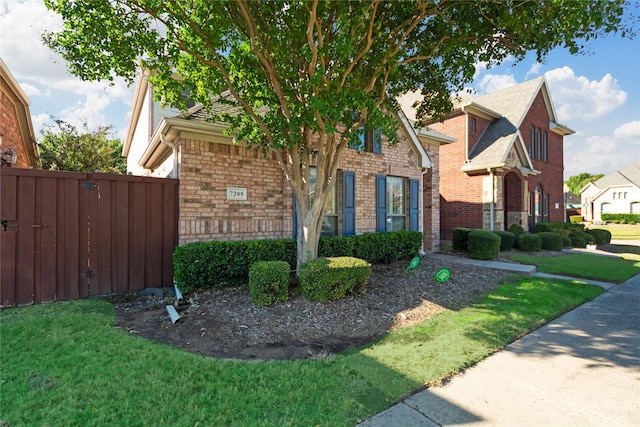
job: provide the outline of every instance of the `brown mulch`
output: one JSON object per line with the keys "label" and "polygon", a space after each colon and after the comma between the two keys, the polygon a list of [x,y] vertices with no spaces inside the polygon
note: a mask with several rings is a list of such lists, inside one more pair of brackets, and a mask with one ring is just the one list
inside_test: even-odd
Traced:
{"label": "brown mulch", "polygon": [[[364,296],[354,296],[326,303],[311,302],[300,294],[285,302],[269,307],[262,307],[251,301],[247,286],[200,291],[185,297],[187,301],[177,306],[181,318],[176,324],[172,323],[165,307],[173,303],[176,299],[126,295],[111,299],[117,314],[116,326],[133,334],[203,355],[225,358],[257,360],[324,358],[342,350],[369,343],[395,329],[416,324],[446,309],[456,310],[475,302],[482,294],[499,285],[511,272],[502,271],[435,260],[428,257],[423,258],[418,269],[407,271],[408,261],[385,265],[374,265]],[[452,277],[445,283],[438,283],[433,276],[443,267],[450,269]]]}

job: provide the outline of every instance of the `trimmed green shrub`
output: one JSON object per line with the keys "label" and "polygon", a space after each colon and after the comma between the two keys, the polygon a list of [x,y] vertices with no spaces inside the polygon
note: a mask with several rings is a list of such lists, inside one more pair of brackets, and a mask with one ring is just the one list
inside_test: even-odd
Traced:
{"label": "trimmed green shrub", "polygon": [[321,302],[340,299],[353,294],[364,294],[366,283],[371,273],[371,265],[364,260],[351,257],[339,257],[335,258],[319,258],[303,264],[300,268],[300,287],[304,296],[308,299]]}
{"label": "trimmed green shrub", "polygon": [[500,243],[500,251],[507,251],[512,249],[514,245],[517,236],[513,233],[508,231],[494,231],[495,234],[499,236],[501,240]]}
{"label": "trimmed green shrub", "polygon": [[570,235],[571,238],[575,237],[579,237],[585,240],[585,244],[595,244],[595,240],[593,236],[592,235],[582,231],[572,231]]}
{"label": "trimmed green shrub", "polygon": [[526,234],[526,232],[522,226],[518,224],[513,224],[509,226],[510,227],[506,230],[516,235],[516,237],[523,234]]}
{"label": "trimmed green shrub", "polygon": [[541,238],[541,249],[553,251],[562,251],[562,237],[560,234],[553,232],[541,232],[536,234]]}
{"label": "trimmed green shrub", "polygon": [[284,261],[258,261],[249,267],[249,290],[251,299],[258,305],[269,306],[279,302],[286,301],[288,298],[290,267],[288,263]]}
{"label": "trimmed green shrub", "polygon": [[540,237],[536,234],[524,234],[517,237],[517,244],[519,249],[526,252],[539,252],[541,249],[541,241]]}
{"label": "trimmed green shrub", "polygon": [[[422,248],[423,236],[422,232],[412,231],[398,231],[396,232],[368,233],[356,236],[353,236],[354,240],[354,251],[350,256],[363,259],[370,263],[389,263],[401,259],[411,258],[417,255]],[[329,256],[333,254],[319,252],[319,256]]]}
{"label": "trimmed green shrub", "polygon": [[265,239],[252,241],[226,241],[192,242],[175,248],[173,257],[174,271],[174,278],[177,286],[184,293],[188,293],[198,289],[208,289],[216,287],[234,286],[247,282],[249,266],[258,261],[286,261],[293,269],[296,264],[296,242],[292,239]]}
{"label": "trimmed green shrub", "polygon": [[[297,250],[296,241],[292,239],[264,239],[247,241],[221,241],[195,242],[176,247],[174,254],[174,278],[179,289],[185,294],[198,289],[205,289],[237,285],[247,283],[250,264],[261,261],[286,261],[292,269],[296,267]],[[319,256],[354,256],[372,263],[386,263],[401,259],[413,258],[421,251],[423,240],[423,233],[416,231],[399,231],[397,232],[371,233],[347,237],[321,237],[319,244]]]}
{"label": "trimmed green shrub", "polygon": [[575,235],[570,237],[572,247],[586,248],[586,243],[584,238],[580,236]]}
{"label": "trimmed green shrub", "polygon": [[603,213],[601,215],[601,219],[606,222],[619,223],[623,224],[626,223],[636,223],[640,222],[640,214],[615,214]]}
{"label": "trimmed green shrub", "polygon": [[571,247],[572,245],[571,238],[568,236],[561,236],[562,238],[562,244],[563,248],[567,247]]}
{"label": "trimmed green shrub", "polygon": [[542,222],[540,223],[536,223],[534,227],[534,233],[549,232],[553,231],[552,230],[551,225],[550,223],[546,223]]}
{"label": "trimmed green shrub", "polygon": [[472,229],[461,227],[452,229],[452,246],[453,250],[468,251],[468,236]]}
{"label": "trimmed green shrub", "polygon": [[484,230],[473,230],[468,235],[468,245],[470,256],[475,259],[479,259],[483,260],[490,259],[494,259],[499,256],[501,240],[500,236],[490,231]]}
{"label": "trimmed green shrub", "polygon": [[611,241],[612,236],[610,231],[602,229],[589,229],[585,232],[589,234],[594,238],[596,244],[602,245],[609,244]]}
{"label": "trimmed green shrub", "polygon": [[583,222],[583,217],[580,215],[571,215],[569,218],[571,223],[577,224]]}

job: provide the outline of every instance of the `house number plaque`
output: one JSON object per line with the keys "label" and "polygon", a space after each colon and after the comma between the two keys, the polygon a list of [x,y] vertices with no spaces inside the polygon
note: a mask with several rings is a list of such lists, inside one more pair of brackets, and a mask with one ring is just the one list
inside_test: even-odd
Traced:
{"label": "house number plaque", "polygon": [[243,188],[227,187],[227,200],[247,200],[247,189]]}

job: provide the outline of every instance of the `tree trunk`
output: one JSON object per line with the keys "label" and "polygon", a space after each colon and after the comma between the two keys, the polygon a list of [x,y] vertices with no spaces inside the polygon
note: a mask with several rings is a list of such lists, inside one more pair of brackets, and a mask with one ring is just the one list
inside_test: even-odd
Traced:
{"label": "tree trunk", "polygon": [[300,195],[296,194],[297,236],[297,257],[296,274],[299,276],[301,265],[306,262],[317,258],[318,254],[318,247],[322,224],[324,202],[326,198],[326,194],[317,194],[313,204],[310,209],[308,206],[308,196]]}

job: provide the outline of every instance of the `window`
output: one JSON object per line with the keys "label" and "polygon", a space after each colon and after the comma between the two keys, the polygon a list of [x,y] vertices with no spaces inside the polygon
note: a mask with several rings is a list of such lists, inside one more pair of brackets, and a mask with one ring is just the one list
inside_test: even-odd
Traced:
{"label": "window", "polygon": [[476,132],[476,119],[475,117],[471,117],[469,121],[469,131],[472,132]]}
{"label": "window", "polygon": [[547,131],[544,131],[542,135],[542,161],[547,162],[548,159],[547,154],[547,138],[548,136]]}
{"label": "window", "polygon": [[544,220],[545,222],[549,222],[549,217],[550,201],[549,194],[547,193],[545,194],[544,195]]}
{"label": "window", "polygon": [[609,203],[602,203],[601,208],[601,213],[611,213],[611,204]]}
{"label": "window", "polygon": [[617,196],[617,193],[615,192],[614,191],[612,196],[613,200],[616,200]]}
{"label": "window", "polygon": [[640,202],[634,202],[630,204],[630,213],[635,214],[640,214]]}
{"label": "window", "polygon": [[358,136],[358,141],[349,143],[349,147],[358,151],[365,152],[370,152],[378,154],[382,152],[382,134],[380,128],[367,129],[363,127],[359,129]]}
{"label": "window", "polygon": [[536,216],[542,216],[543,191],[540,185],[537,185],[535,191],[535,206],[534,210]]}
{"label": "window", "polygon": [[[337,200],[337,186],[334,182],[325,202],[323,219],[322,223],[321,236],[336,236],[338,232]],[[315,167],[311,167],[310,172],[309,199],[310,207],[315,198],[315,193],[317,178],[317,171]]]}
{"label": "window", "polygon": [[541,130],[540,128],[536,128],[536,159],[540,160],[541,158]]}
{"label": "window", "polygon": [[395,177],[387,177],[387,231],[397,231],[405,229],[405,187],[403,178]]}
{"label": "window", "polygon": [[532,160],[535,156],[535,128],[532,124],[530,127],[530,139],[529,154]]}
{"label": "window", "polygon": [[628,193],[626,192],[624,192],[623,195],[623,199],[626,200],[627,198]]}

